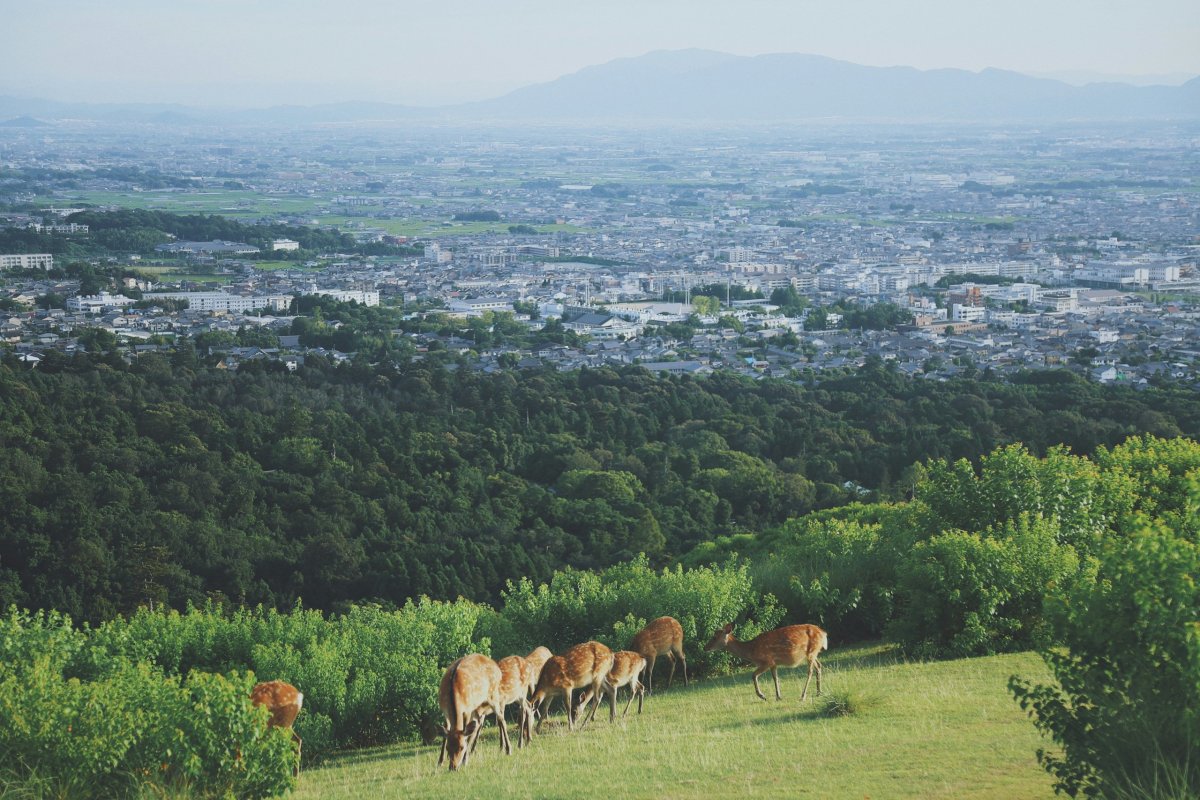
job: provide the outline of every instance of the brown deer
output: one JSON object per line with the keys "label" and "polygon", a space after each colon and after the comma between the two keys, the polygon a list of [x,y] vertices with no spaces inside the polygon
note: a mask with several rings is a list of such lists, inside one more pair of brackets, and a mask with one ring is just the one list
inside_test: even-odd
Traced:
{"label": "brown deer", "polygon": [[631,650],[639,653],[647,660],[646,681],[649,694],[653,694],[653,672],[657,656],[666,655],[671,662],[671,670],[668,681],[668,689],[672,684],[677,658],[682,665],[685,686],[688,685],[687,669],[683,646],[683,631],[679,622],[671,617],[665,616],[653,620],[634,636],[630,646]]}
{"label": "brown deer", "polygon": [[439,688],[439,704],[445,720],[444,738],[438,763],[439,767],[449,755],[449,769],[453,771],[466,764],[470,754],[472,739],[487,714],[495,712],[501,735],[501,747],[506,754],[512,752],[500,698],[502,675],[500,668],[491,658],[477,654],[470,654],[456,661],[447,668],[441,680]]}
{"label": "brown deer", "polygon": [[288,730],[296,746],[296,763],[293,774],[298,776],[300,765],[302,740],[292,727],[301,709],[303,701],[303,694],[290,684],[280,680],[259,683],[253,687],[250,696],[251,703],[256,706],[265,706],[269,712],[268,727],[278,727]]}
{"label": "brown deer", "polygon": [[[531,684],[536,683],[536,675],[533,671],[533,666],[524,656],[509,656],[496,662],[501,671],[500,698],[501,707],[495,712],[502,716],[507,706],[513,703],[519,703],[518,747],[523,747],[524,743],[530,740],[532,710],[528,698],[531,688]],[[476,729],[471,746],[473,751],[478,739],[483,720]]]}
{"label": "brown deer", "polygon": [[807,690],[815,669],[817,680],[816,695],[821,695],[821,665],[818,658],[821,651],[828,648],[827,633],[815,625],[807,624],[787,626],[763,633],[751,640],[742,643],[732,635],[732,623],[717,630],[703,650],[726,650],[755,665],[753,680],[755,691],[760,699],[767,700],[761,690],[758,678],[763,672],[770,670],[773,676],[777,701],[781,699],[777,667],[795,667],[807,661],[808,674],[802,693],[801,700],[806,699]]}
{"label": "brown deer", "polygon": [[543,646],[539,646],[529,653],[525,658],[528,663],[532,666],[533,676],[533,680],[529,687],[531,696],[535,688],[538,676],[543,666],[553,655],[549,649]]}
{"label": "brown deer", "polygon": [[[620,651],[614,654],[613,665],[604,682],[604,690],[611,693],[615,699],[615,695],[620,688],[629,686],[631,691],[630,698],[621,716],[626,716],[636,696],[639,706],[638,714],[642,713],[642,703],[646,688],[640,678],[647,665],[646,659],[638,653],[630,651]],[[592,690],[588,689],[580,700],[577,712],[585,709],[592,696]],[[610,722],[615,722],[615,701],[610,708]],[[599,701],[593,707],[587,719],[594,717]]]}
{"label": "brown deer", "polygon": [[[551,657],[544,665],[539,676],[532,702],[539,715],[538,728],[539,732],[550,704],[555,697],[562,694],[570,728],[573,732],[575,725],[572,702],[572,693],[577,688],[590,687],[599,704],[599,693],[613,664],[613,653],[607,646],[593,640],[571,648],[562,655]],[[615,695],[611,695],[611,701],[615,707]]]}

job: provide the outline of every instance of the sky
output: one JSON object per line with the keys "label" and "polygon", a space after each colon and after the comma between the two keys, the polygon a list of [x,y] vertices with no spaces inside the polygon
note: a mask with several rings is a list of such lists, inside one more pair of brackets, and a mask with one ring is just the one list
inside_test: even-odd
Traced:
{"label": "sky", "polygon": [[1164,76],[1173,81],[1200,74],[1200,0],[655,0],[147,0],[0,0],[0,94],[93,102],[170,102],[213,107],[255,107],[367,100],[432,105],[492,97],[526,84],[551,80],[589,65],[664,49],[702,48],[749,56],[777,52],[812,53],[868,65],[979,70],[988,67],[1079,78],[1079,73]]}

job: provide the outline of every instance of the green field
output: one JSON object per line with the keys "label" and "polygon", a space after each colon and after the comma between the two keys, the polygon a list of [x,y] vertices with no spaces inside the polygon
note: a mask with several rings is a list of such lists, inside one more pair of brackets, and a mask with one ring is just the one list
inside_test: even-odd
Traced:
{"label": "green field", "polygon": [[[498,733],[489,725],[471,762],[457,774],[437,767],[438,747],[409,745],[351,752],[301,774],[296,798],[421,798],[478,797],[565,798],[588,796],[632,798],[923,798],[1051,798],[1050,779],[1036,763],[1034,752],[1044,742],[1004,689],[1010,674],[1045,678],[1041,659],[1028,654],[917,664],[904,663],[880,648],[857,648],[830,652],[825,660],[825,695],[866,695],[872,702],[864,711],[845,717],[827,716],[822,699],[799,702],[803,672],[787,670],[781,676],[783,702],[764,702],[754,697],[749,672],[666,691],[646,700],[645,712],[608,724],[606,707],[582,733],[569,734],[558,704],[531,747],[507,757],[498,753]],[[769,673],[762,687],[772,697]]]}

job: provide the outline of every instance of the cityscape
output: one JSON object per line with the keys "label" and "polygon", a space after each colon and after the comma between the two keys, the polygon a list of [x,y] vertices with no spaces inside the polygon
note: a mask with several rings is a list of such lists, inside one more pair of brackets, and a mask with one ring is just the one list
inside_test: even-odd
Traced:
{"label": "cityscape", "polygon": [[[309,294],[402,310],[408,324],[393,331],[419,357],[431,348],[449,350],[469,370],[641,364],[653,371],[702,374],[717,370],[811,382],[828,370],[853,370],[873,356],[902,372],[927,378],[1067,367],[1100,382],[1197,381],[1200,214],[1194,158],[1197,130],[1185,124],[1113,125],[1013,129],[921,127],[891,128],[813,126],[788,132],[735,128],[689,132],[458,129],[261,132],[256,130],[194,131],[181,146],[171,125],[106,130],[9,126],[2,132],[7,212],[0,212],[0,225],[67,245],[90,239],[80,213],[121,209],[228,215],[241,222],[337,230],[363,248],[301,252],[294,239],[272,238],[268,249],[231,241],[172,241],[91,261],[114,279],[91,296],[63,272],[69,254],[1,254],[8,311],[0,330],[7,345],[32,367],[49,351],[73,352],[81,329],[99,329],[115,336],[127,358],[208,332],[268,331],[272,347],[208,348],[233,369],[243,358],[276,359],[295,368],[308,350],[293,333],[292,298]],[[478,342],[467,322],[498,315],[532,334]],[[553,319],[574,335],[569,343],[535,337]],[[166,307],[147,302],[158,298],[189,301]],[[333,350],[336,361],[356,355]]]}

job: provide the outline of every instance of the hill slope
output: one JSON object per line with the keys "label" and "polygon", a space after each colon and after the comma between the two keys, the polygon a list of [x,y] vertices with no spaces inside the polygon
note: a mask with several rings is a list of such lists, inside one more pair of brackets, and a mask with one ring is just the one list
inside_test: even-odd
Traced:
{"label": "hill slope", "polygon": [[[1029,721],[1004,690],[1009,674],[1043,677],[1041,660],[1030,654],[919,664],[899,663],[887,653],[863,648],[830,652],[825,659],[825,693],[874,694],[877,703],[860,714],[844,717],[825,716],[822,701],[799,702],[803,673],[787,670],[781,674],[783,703],[754,699],[749,672],[662,692],[646,701],[644,715],[631,714],[610,727],[603,708],[596,722],[581,733],[568,734],[558,705],[529,749],[501,757],[494,725],[487,726],[475,757],[461,773],[436,768],[438,748],[410,746],[356,752],[301,774],[296,798],[578,797],[587,796],[634,798],[798,797],[829,798],[1051,798],[1050,779],[1035,762],[1034,751],[1043,744]],[[769,676],[763,688],[770,695]]]}

